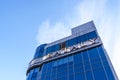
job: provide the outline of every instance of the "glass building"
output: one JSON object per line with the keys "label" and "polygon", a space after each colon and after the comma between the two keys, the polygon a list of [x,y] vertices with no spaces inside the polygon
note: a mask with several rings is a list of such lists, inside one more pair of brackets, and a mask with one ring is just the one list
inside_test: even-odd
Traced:
{"label": "glass building", "polygon": [[27,80],[118,80],[118,78],[116,74],[109,58],[106,51],[100,38],[93,22],[94,21],[91,21],[89,22],[74,28],[72,28],[72,35],[69,36],[64,38],[47,44],[43,44],[37,47],[36,52],[33,59],[29,64],[26,75],[27,75]]}

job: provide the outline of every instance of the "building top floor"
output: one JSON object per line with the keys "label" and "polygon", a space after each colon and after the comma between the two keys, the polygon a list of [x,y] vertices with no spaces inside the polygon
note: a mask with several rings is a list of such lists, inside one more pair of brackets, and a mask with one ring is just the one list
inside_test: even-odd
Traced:
{"label": "building top floor", "polygon": [[74,28],[72,28],[71,33],[73,33],[69,36],[53,42],[47,44],[41,45],[37,48],[35,55],[36,56],[40,55],[38,56],[41,57],[45,55],[49,54],[53,52],[55,52],[63,48],[69,47],[79,43],[84,42],[90,39],[97,38],[98,37],[98,33],[97,32],[94,24],[93,21],[90,21],[90,22],[83,24]]}

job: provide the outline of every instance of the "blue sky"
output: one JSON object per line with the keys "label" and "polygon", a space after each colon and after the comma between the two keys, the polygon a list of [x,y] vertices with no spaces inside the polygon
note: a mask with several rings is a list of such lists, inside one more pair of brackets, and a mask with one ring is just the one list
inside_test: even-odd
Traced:
{"label": "blue sky", "polygon": [[0,76],[1,74],[0,80],[24,80],[26,79],[26,75],[25,75],[28,65],[29,62],[33,57],[36,47],[40,44],[57,40],[66,36],[70,35],[70,32],[71,28],[76,26],[87,22],[93,19],[96,26],[101,37],[105,47],[111,59],[117,73],[120,79],[120,63],[117,61],[120,61],[120,48],[120,31],[119,33],[120,27],[120,1],[118,0],[88,0],[33,0],[0,0],[0,64],[1,62],[0,69]]}

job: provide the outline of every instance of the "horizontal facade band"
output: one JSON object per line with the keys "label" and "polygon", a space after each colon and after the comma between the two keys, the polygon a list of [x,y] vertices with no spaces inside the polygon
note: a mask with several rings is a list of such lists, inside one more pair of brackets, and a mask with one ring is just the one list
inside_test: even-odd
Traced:
{"label": "horizontal facade band", "polygon": [[[36,67],[40,66],[45,63],[51,61],[64,57],[72,54],[86,50],[94,47],[102,45],[102,43],[100,39],[99,38],[95,38],[97,39],[93,39],[97,41],[91,42],[91,44],[87,41],[84,42],[84,46],[82,43],[83,46],[79,47],[81,46],[77,44],[79,46],[73,45],[75,46],[71,46],[71,51],[69,47],[68,53],[66,48],[66,51],[64,48],[64,50],[59,52],[59,55],[57,51],[55,54],[55,52],[42,57],[42,58],[35,59],[30,62],[28,69],[26,74],[28,74],[30,70]],[[90,41],[92,41],[91,39]]]}

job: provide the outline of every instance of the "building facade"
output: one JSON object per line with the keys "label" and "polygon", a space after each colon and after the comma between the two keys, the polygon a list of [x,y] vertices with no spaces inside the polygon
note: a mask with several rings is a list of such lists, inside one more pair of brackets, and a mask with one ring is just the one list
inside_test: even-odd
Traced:
{"label": "building facade", "polygon": [[106,51],[100,38],[93,22],[94,21],[91,21],[89,22],[74,28],[72,28],[72,35],[69,36],[59,40],[52,42],[48,44],[43,44],[37,47],[36,52],[33,59],[29,64],[29,65],[26,75],[27,73],[27,80],[118,80],[118,78],[116,74],[109,58]]}

